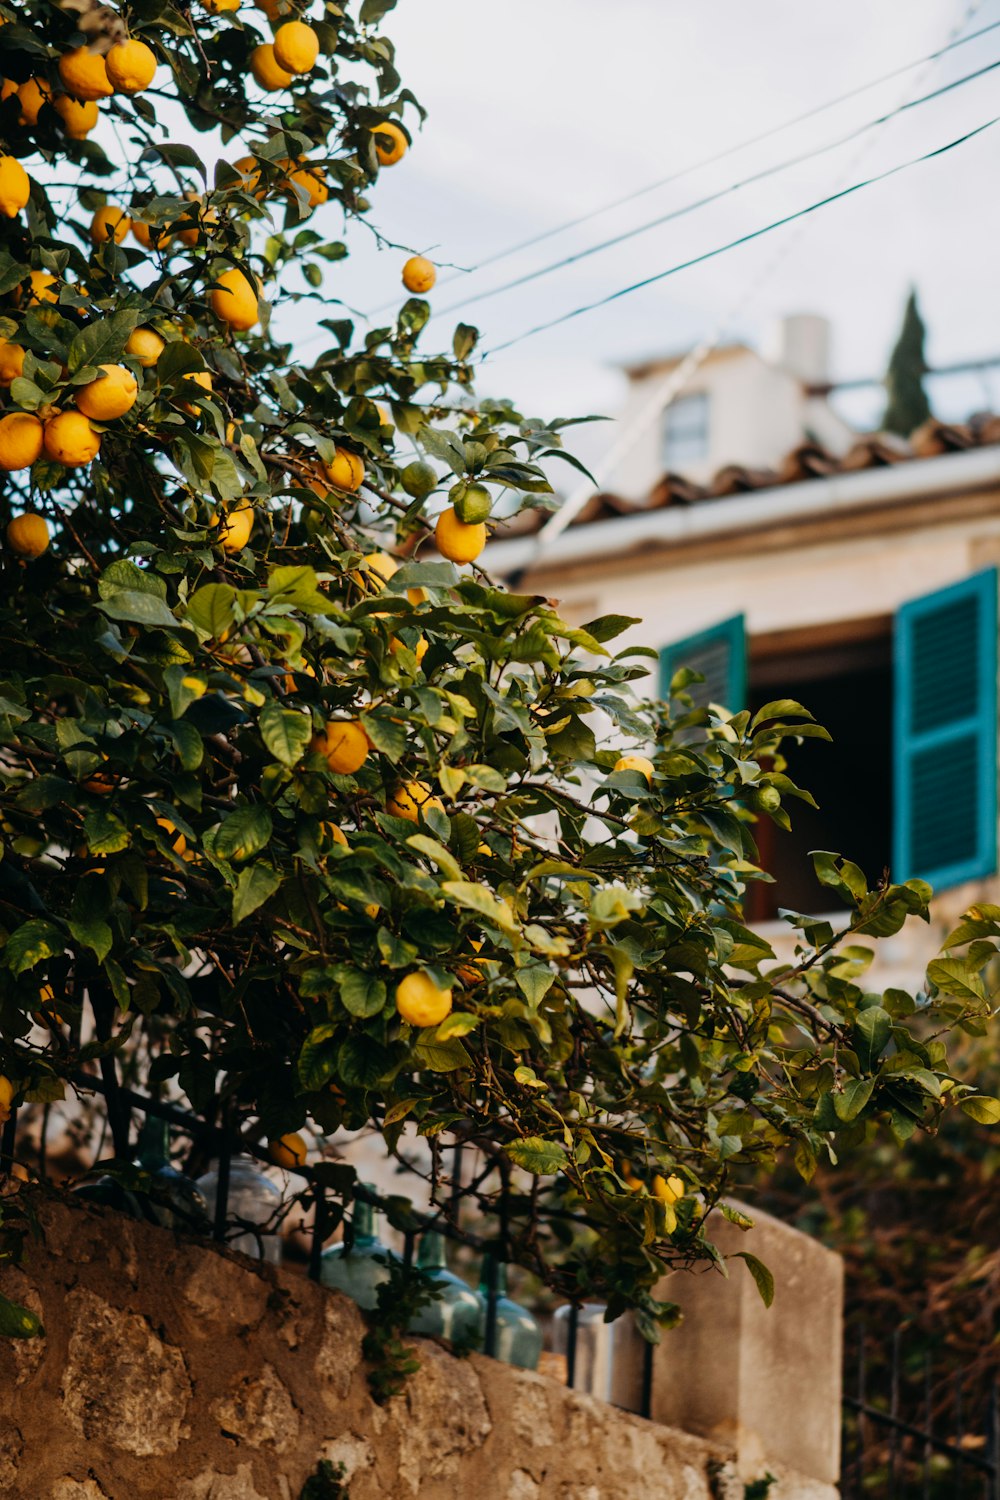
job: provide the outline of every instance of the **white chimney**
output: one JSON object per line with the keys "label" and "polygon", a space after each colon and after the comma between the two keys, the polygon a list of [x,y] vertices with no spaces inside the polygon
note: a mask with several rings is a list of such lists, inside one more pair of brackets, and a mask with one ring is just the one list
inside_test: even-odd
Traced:
{"label": "white chimney", "polygon": [[769,362],[783,368],[807,385],[819,387],[830,380],[831,325],[828,319],[820,315],[800,313],[783,317],[773,326],[765,343],[765,356]]}

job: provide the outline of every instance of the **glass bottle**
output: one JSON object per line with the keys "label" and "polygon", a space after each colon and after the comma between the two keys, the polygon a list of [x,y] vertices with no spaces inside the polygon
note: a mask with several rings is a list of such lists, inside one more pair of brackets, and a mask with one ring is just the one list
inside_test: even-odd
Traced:
{"label": "glass bottle", "polygon": [[[234,1157],[230,1161],[230,1170],[227,1200],[227,1219],[244,1221],[250,1224],[263,1225],[271,1222],[282,1197],[277,1187],[248,1158]],[[226,1244],[250,1257],[277,1264],[281,1261],[281,1247],[279,1235],[273,1231],[258,1235],[249,1230],[232,1237],[227,1236]],[[205,1200],[210,1221],[214,1222],[215,1208],[218,1194],[219,1174],[216,1167],[198,1179],[195,1185]]]}
{"label": "glass bottle", "polygon": [[390,1264],[398,1261],[398,1257],[379,1239],[377,1231],[379,1216],[372,1205],[357,1199],[353,1212],[351,1242],[342,1241],[323,1252],[320,1263],[320,1280],[322,1285],[344,1291],[364,1310],[373,1311],[378,1305],[378,1287],[390,1279]]}
{"label": "glass bottle", "polygon": [[[605,1401],[611,1401],[613,1369],[616,1352],[616,1331],[620,1325],[605,1321],[605,1305],[597,1303],[585,1303],[576,1310],[576,1345],[574,1359],[573,1387]],[[568,1376],[571,1307],[564,1305],[555,1310],[552,1328],[552,1346],[554,1354],[565,1356]]]}
{"label": "glass bottle", "polygon": [[[484,1258],[480,1292],[483,1302],[481,1329],[484,1350],[500,1361],[531,1370],[537,1369],[542,1348],[543,1338],[541,1327],[531,1313],[507,1296],[507,1267],[488,1255]],[[486,1340],[491,1274],[494,1280],[496,1295],[495,1347],[490,1352]]]}
{"label": "glass bottle", "polygon": [[435,1301],[424,1306],[407,1325],[407,1332],[444,1338],[467,1347],[480,1333],[484,1311],[482,1299],[462,1278],[448,1269],[444,1236],[435,1231],[428,1231],[422,1235],[418,1248],[417,1265],[435,1284],[438,1294]]}
{"label": "glass bottle", "polygon": [[138,1166],[153,1177],[153,1187],[149,1200],[154,1217],[162,1226],[194,1233],[206,1233],[210,1227],[207,1203],[194,1181],[172,1167],[169,1160],[169,1128],[166,1121],[147,1114],[140,1132],[136,1161]]}

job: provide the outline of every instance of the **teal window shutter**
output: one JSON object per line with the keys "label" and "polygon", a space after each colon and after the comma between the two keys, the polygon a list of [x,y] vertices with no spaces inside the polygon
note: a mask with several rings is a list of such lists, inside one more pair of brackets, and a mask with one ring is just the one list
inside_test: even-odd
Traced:
{"label": "teal window shutter", "polygon": [[701,632],[673,643],[662,650],[660,656],[661,697],[667,698],[673,675],[684,666],[703,675],[705,682],[691,684],[687,690],[698,706],[704,706],[711,702],[721,704],[731,712],[739,712],[746,706],[747,682],[745,617],[741,614]]}
{"label": "teal window shutter", "polygon": [[909,602],[897,613],[895,625],[893,877],[898,880],[920,877],[939,889],[996,873],[997,856],[997,570],[993,567],[949,588]]}

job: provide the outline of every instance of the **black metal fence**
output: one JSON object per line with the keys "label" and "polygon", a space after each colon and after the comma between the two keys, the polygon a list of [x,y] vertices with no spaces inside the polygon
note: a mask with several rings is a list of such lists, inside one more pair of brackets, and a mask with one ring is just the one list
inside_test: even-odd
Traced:
{"label": "black metal fence", "polygon": [[918,1342],[918,1334],[898,1329],[887,1346],[874,1343],[860,1324],[849,1329],[845,1347],[845,1376],[841,1495],[846,1500],[1000,1500],[1000,1404],[997,1381],[949,1368],[945,1351]]}
{"label": "black metal fence", "polygon": [[[117,1158],[128,1162],[132,1110],[161,1119],[186,1135],[217,1163],[217,1187],[211,1232],[213,1240],[223,1243],[235,1233],[261,1231],[261,1226],[244,1222],[229,1212],[230,1167],[234,1155],[251,1156],[270,1166],[269,1158],[252,1143],[236,1134],[229,1123],[215,1124],[177,1105],[139,1093],[121,1083],[113,1066],[100,1077],[83,1073],[73,1081],[81,1092],[92,1092],[103,1097]],[[455,1143],[451,1199],[432,1213],[418,1211],[398,1198],[387,1198],[357,1180],[350,1183],[349,1197],[382,1211],[403,1238],[402,1266],[411,1268],[417,1239],[430,1230],[484,1257],[483,1295],[484,1303],[482,1353],[496,1358],[500,1293],[498,1268],[505,1263],[505,1228],[501,1214],[500,1234],[492,1239],[471,1232],[459,1223],[459,1207],[463,1193],[474,1193],[480,1182],[474,1178],[463,1188],[463,1145]],[[331,1163],[295,1167],[295,1174],[308,1182],[307,1200],[311,1200],[312,1213],[308,1273],[312,1280],[320,1282],[323,1246],[341,1224],[348,1245],[353,1235],[351,1218],[330,1203],[330,1179],[344,1170]],[[566,1333],[566,1385],[574,1387],[578,1363],[579,1305],[570,1303]],[[644,1341],[638,1414],[648,1417],[651,1411],[654,1346]],[[14,1161],[19,1115],[14,1109],[0,1132],[0,1172],[9,1171]]]}

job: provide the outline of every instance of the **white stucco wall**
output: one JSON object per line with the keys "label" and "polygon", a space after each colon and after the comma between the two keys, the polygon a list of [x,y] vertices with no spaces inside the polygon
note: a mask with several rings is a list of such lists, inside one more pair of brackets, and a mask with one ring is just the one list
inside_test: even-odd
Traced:
{"label": "white stucco wall", "polygon": [[[799,381],[786,371],[768,364],[750,349],[731,349],[709,359],[685,387],[684,395],[705,394],[709,396],[709,453],[703,461],[680,465],[684,475],[699,483],[705,483],[727,462],[764,467],[776,465],[790,449],[802,441],[808,404]],[[643,499],[664,473],[661,403],[656,401],[657,391],[663,391],[669,375],[662,370],[633,381],[617,427],[623,431],[652,405],[650,419],[636,435],[630,454],[620,465],[611,487],[628,499]]]}

